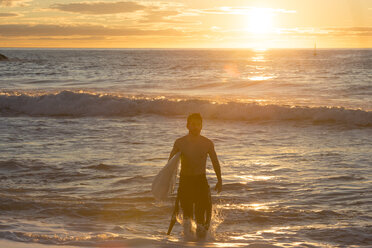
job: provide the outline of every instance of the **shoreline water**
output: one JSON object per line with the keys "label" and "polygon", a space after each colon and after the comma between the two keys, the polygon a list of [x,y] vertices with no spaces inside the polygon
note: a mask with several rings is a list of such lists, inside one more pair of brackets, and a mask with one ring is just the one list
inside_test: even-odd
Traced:
{"label": "shoreline water", "polygon": [[[180,225],[176,224],[172,238],[164,239],[169,222],[174,197],[162,203],[156,202],[151,194],[151,182],[159,170],[164,166],[175,139],[185,134],[186,116],[191,112],[201,112],[204,118],[202,134],[213,140],[221,163],[224,186],[222,194],[212,196],[216,212],[214,221],[217,227],[214,243],[206,244],[212,246],[237,246],[274,245],[286,247],[367,247],[372,244],[370,200],[372,178],[371,163],[372,138],[371,118],[370,51],[326,50],[314,57],[311,50],[267,51],[221,51],[205,50],[189,51],[169,50],[153,51],[109,50],[91,51],[29,50],[7,50],[11,60],[0,64],[1,79],[0,110],[0,206],[1,239],[30,241],[29,245],[49,244],[57,246],[72,244],[82,247],[92,245],[108,245],[116,241],[123,244],[175,247],[185,245]],[[217,182],[209,160],[206,175],[211,186]]]}
{"label": "shoreline water", "polygon": [[44,244],[34,243],[22,242],[12,241],[5,239],[0,239],[0,247],[13,248],[62,248],[60,247],[67,248],[77,248],[77,246],[73,246],[63,245],[64,246],[58,245]]}
{"label": "shoreline water", "polygon": [[[219,247],[226,247],[249,248],[279,248],[282,246],[272,245],[267,243],[259,242],[253,242],[249,244],[245,243],[220,243],[190,242],[186,242],[182,244],[178,243],[171,242],[165,243],[158,243],[149,242],[138,240],[134,240],[130,242],[122,241],[100,242],[82,247],[107,247],[114,248],[129,247],[127,248],[136,247],[142,247],[140,248],[153,247],[171,248],[180,247],[208,247],[212,248]],[[60,245],[56,245],[36,243],[32,243],[12,241],[0,239],[0,247],[13,248],[77,248],[83,246]]]}

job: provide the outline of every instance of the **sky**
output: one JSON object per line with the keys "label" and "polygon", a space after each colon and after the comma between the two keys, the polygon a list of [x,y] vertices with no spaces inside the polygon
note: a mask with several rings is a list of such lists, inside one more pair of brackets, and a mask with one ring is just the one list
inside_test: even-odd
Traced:
{"label": "sky", "polygon": [[118,48],[250,48],[257,49],[280,48],[347,48],[372,48],[372,0],[248,0],[244,1],[200,0],[134,1],[96,0],[0,0],[0,47],[35,47]]}

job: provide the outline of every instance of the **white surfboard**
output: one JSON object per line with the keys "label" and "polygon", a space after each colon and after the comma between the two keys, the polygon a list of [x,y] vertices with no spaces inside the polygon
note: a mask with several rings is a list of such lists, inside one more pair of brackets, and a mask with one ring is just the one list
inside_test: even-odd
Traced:
{"label": "white surfboard", "polygon": [[173,192],[176,181],[177,173],[180,160],[180,152],[179,152],[173,156],[161,170],[157,175],[154,180],[152,184],[152,192],[154,196],[157,200],[163,200],[167,198],[169,194]]}

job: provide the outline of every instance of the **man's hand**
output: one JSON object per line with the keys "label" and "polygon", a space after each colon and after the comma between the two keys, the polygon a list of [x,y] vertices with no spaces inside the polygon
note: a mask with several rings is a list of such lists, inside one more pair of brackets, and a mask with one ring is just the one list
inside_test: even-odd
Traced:
{"label": "man's hand", "polygon": [[215,189],[219,194],[222,190],[222,181],[218,181],[215,187]]}

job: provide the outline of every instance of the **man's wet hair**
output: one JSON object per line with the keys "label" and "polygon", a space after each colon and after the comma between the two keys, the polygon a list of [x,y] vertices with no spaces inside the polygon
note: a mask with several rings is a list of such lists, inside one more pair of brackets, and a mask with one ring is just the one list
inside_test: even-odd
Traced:
{"label": "man's wet hair", "polygon": [[189,115],[187,119],[187,124],[192,120],[200,120],[201,124],[202,122],[202,115],[201,117],[200,113],[193,113]]}

